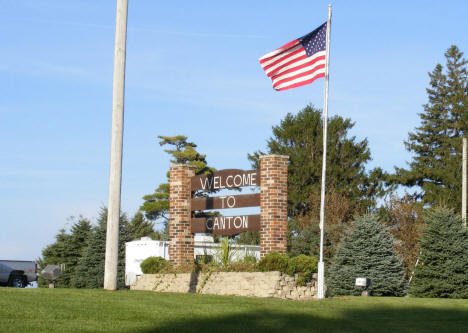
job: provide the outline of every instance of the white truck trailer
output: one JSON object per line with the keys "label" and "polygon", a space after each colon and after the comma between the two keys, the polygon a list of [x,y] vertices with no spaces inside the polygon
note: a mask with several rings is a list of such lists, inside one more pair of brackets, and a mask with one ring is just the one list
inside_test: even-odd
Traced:
{"label": "white truck trailer", "polygon": [[32,261],[24,261],[4,260],[0,260],[0,285],[13,287],[24,288],[30,283],[37,280],[37,266],[36,262]]}
{"label": "white truck trailer", "polygon": [[[143,274],[140,267],[141,262],[147,258],[153,256],[159,256],[169,261],[169,241],[157,241],[147,237],[143,237],[139,240],[132,241],[126,243],[125,260],[125,282],[127,286],[131,285]],[[215,259],[220,247],[220,243],[214,243],[213,237],[209,236],[195,235],[194,242],[194,259],[202,255],[207,256],[211,256]],[[233,244],[233,256],[232,260],[236,261],[248,255],[251,256],[255,256],[257,260],[259,260],[260,246],[250,245]]]}

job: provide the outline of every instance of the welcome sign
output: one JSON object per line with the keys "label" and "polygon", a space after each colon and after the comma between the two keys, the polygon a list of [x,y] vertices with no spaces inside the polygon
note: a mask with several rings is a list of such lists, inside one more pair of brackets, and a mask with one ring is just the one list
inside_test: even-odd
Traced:
{"label": "welcome sign", "polygon": [[[224,189],[234,189],[247,186],[260,186],[260,175],[258,170],[250,170],[246,171],[237,169],[224,169],[209,175],[201,175],[192,177],[191,182],[191,191],[201,190],[209,193],[213,191]],[[222,235],[235,235],[245,231],[260,229],[260,215],[249,215],[227,216],[216,215],[207,217],[195,218],[191,218],[191,229],[192,233],[210,233]],[[233,195],[213,197],[205,197],[193,198],[191,201],[192,211],[200,211],[212,209],[224,209],[260,206],[260,194],[237,195]]]}
{"label": "welcome sign", "polygon": [[225,169],[214,173],[211,175],[201,175],[192,177],[191,184],[192,190],[202,190],[206,192],[210,192],[214,190],[225,189],[230,189],[248,186],[260,186],[259,170],[251,170],[247,171],[236,169]]}

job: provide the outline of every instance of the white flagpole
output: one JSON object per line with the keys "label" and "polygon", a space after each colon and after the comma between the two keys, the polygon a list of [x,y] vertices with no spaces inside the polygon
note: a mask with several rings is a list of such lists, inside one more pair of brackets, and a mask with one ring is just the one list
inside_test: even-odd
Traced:
{"label": "white flagpole", "polygon": [[113,88],[112,115],[111,146],[109,192],[106,243],[104,280],[104,288],[108,290],[116,290],[117,286],[118,251],[120,207],[121,199],[122,159],[123,128],[124,118],[124,94],[125,72],[126,40],[127,22],[128,0],[117,0],[116,26],[115,35],[114,69]]}
{"label": "white flagpole", "polygon": [[462,219],[464,227],[468,226],[467,225],[466,217],[467,211],[467,138],[463,136],[462,164]]}
{"label": "white flagpole", "polygon": [[330,38],[331,18],[331,3],[328,6],[328,13],[326,37],[326,54],[325,77],[324,99],[323,116],[323,151],[322,172],[321,195],[320,218],[320,254],[318,266],[318,288],[317,295],[318,299],[322,299],[325,297],[324,286],[324,271],[323,252],[324,230],[325,204],[326,171],[327,141],[328,99],[329,69]]}

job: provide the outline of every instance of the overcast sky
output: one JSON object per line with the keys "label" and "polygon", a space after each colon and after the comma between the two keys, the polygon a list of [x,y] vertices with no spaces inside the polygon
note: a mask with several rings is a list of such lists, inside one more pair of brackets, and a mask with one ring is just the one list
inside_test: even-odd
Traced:
{"label": "overcast sky", "polygon": [[[165,179],[170,159],[157,143],[156,135],[186,134],[207,157],[209,164],[218,169],[230,168],[251,169],[246,154],[264,148],[273,127],[288,113],[296,113],[309,103],[321,108],[323,104],[323,78],[307,86],[276,93],[258,63],[258,58],[288,42],[311,31],[327,20],[327,1],[217,1],[180,1],[130,0],[128,21],[122,209],[132,216],[142,202],[141,197],[153,191]],[[0,210],[1,214],[0,247],[1,259],[36,260],[44,246],[51,243],[60,228],[69,226],[68,217],[82,215],[95,220],[100,207],[107,204],[108,186],[115,10],[115,0],[40,0],[0,0]],[[402,143],[419,122],[418,114],[426,100],[427,74],[438,63],[444,63],[444,52],[454,43],[463,51],[468,52],[468,2],[461,1],[333,1],[330,68],[329,114],[352,118],[356,123],[352,133],[359,140],[368,139],[373,159],[368,168],[379,166],[389,171],[410,161]]]}

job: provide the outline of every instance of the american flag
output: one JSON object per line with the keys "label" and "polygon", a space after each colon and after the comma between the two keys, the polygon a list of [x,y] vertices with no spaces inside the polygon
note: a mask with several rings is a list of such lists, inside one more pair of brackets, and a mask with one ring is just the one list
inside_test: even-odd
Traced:
{"label": "american flag", "polygon": [[292,41],[281,47],[265,55],[259,59],[261,66],[273,83],[273,88],[278,91],[290,89],[311,83],[318,78],[325,76],[326,48],[326,38],[327,22],[326,22],[310,33],[302,37]]}

